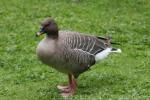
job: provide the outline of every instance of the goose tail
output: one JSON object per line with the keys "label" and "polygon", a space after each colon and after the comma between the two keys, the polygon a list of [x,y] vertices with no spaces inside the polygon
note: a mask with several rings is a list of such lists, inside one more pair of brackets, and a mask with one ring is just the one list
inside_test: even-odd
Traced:
{"label": "goose tail", "polygon": [[122,52],[121,49],[117,48],[111,48],[111,51],[109,52],[116,53],[121,53]]}

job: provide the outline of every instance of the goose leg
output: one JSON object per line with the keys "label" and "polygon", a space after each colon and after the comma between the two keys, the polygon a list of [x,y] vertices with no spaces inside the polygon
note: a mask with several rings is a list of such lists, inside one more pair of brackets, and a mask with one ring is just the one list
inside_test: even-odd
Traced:
{"label": "goose leg", "polygon": [[63,97],[67,97],[75,94],[77,87],[77,83],[75,77],[73,75],[69,75],[69,87],[66,88],[61,91],[61,94]]}
{"label": "goose leg", "polygon": [[69,89],[72,81],[72,80],[71,76],[72,78],[71,74],[68,74],[69,84],[67,86],[59,85],[56,87],[62,92]]}

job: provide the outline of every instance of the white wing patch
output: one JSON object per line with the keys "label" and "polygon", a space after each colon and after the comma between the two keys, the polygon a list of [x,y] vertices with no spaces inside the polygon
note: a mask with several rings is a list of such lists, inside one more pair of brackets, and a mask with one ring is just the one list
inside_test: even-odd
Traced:
{"label": "white wing patch", "polygon": [[112,51],[112,48],[106,48],[106,49],[99,53],[95,55],[95,61],[97,62],[105,58],[111,53],[121,53],[121,49],[118,49],[114,51]]}
{"label": "white wing patch", "polygon": [[107,57],[111,52],[111,48],[108,48],[99,53],[95,55],[95,58],[96,62],[101,60]]}

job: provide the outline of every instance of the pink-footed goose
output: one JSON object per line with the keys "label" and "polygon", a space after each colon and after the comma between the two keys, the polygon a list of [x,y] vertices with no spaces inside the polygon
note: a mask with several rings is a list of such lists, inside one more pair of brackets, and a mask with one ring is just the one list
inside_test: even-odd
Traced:
{"label": "pink-footed goose", "polygon": [[46,36],[39,44],[37,48],[37,53],[38,57],[43,63],[48,65],[63,73],[68,74],[69,81],[69,85],[68,86],[64,86],[58,85],[57,88],[62,92],[60,93],[64,96],[67,96],[75,94],[77,88],[77,84],[76,80],[80,74],[86,71],[97,62],[107,57],[110,53],[114,52],[117,53],[121,53],[121,51],[120,49],[112,48],[111,46],[111,42],[109,38],[105,38],[101,37],[87,35],[78,33],[78,32],[63,31],[59,31],[58,28],[58,27],[54,19],[50,18],[49,18],[42,22],[40,31],[35,34],[38,36],[44,34],[46,34]]}

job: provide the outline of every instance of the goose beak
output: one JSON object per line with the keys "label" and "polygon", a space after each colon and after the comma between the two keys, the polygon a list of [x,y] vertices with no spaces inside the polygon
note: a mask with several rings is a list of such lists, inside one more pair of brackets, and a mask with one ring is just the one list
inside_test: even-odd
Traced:
{"label": "goose beak", "polygon": [[36,34],[36,38],[37,37],[43,34],[43,32],[37,32]]}

